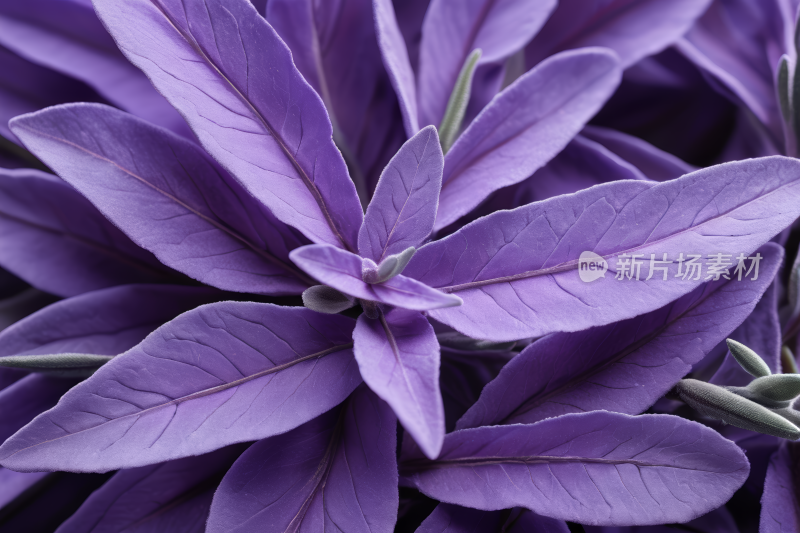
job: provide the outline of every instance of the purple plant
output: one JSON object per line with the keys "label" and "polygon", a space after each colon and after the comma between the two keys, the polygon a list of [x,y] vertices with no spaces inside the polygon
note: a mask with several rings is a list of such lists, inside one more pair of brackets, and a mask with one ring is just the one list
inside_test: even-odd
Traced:
{"label": "purple plant", "polygon": [[[797,531],[796,443],[800,418],[792,405],[800,390],[792,348],[800,326],[795,222],[800,216],[800,164],[796,158],[794,9],[788,2],[641,1],[391,0],[93,0],[38,0],[0,7],[0,62],[17,75],[0,77],[0,134],[7,140],[0,183],[0,523],[21,524],[70,489],[49,472],[71,472],[95,491],[50,520],[60,533],[87,531],[448,531],[631,531],[679,523],[703,531],[749,531],[753,523],[732,502],[761,503],[761,531]],[[608,128],[607,115],[635,130],[637,107],[626,95],[699,84],[697,102],[720,89],[737,126],[714,153],[715,164],[691,164],[634,136]],[[639,132],[644,138],[667,138],[687,123],[676,120]]]}

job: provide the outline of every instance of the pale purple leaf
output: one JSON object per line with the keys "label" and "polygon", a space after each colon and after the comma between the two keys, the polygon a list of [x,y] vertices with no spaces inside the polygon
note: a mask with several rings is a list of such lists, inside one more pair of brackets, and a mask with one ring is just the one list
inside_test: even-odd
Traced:
{"label": "pale purple leaf", "polygon": [[409,138],[415,135],[419,130],[417,94],[415,74],[412,69],[405,43],[399,27],[391,0],[373,0],[373,4],[376,33],[384,65],[388,73],[399,102],[406,134]]}
{"label": "pale purple leaf", "polygon": [[421,313],[400,309],[394,309],[372,320],[363,314],[359,317],[354,333],[354,352],[363,379],[373,391],[391,406],[402,425],[424,451],[425,455],[432,458],[438,455],[444,436],[444,411],[439,384],[440,350],[432,326]]}
{"label": "pale purple leaf", "polygon": [[569,529],[565,522],[537,515],[525,509],[515,509],[509,513],[502,511],[482,511],[444,503],[440,503],[415,532],[418,533],[484,533],[490,531],[496,531],[506,533],[569,533]]}
{"label": "pale purple leaf", "polygon": [[127,58],[146,73],[156,87],[184,117],[205,148],[255,197],[261,201],[282,221],[297,228],[312,241],[355,249],[357,233],[363,215],[353,182],[349,178],[344,160],[333,142],[331,124],[321,100],[293,64],[290,51],[266,21],[247,0],[233,0],[207,3],[201,0],[95,0],[97,13]]}
{"label": "pale purple leaf", "polygon": [[123,56],[96,16],[90,2],[83,2],[56,0],[31,0],[23,2],[4,2],[0,7],[0,44],[32,62],[85,83],[93,88],[110,102],[154,124],[159,125],[185,136],[191,136],[191,132],[182,118],[153,87],[147,78]]}
{"label": "pale purple leaf", "polygon": [[5,251],[0,257],[1,265],[37,288],[61,296],[71,296],[94,290],[126,283],[167,281],[176,278],[149,253],[137,246],[108,220],[85,198],[66,183],[54,176],[30,169],[8,170],[0,169],[0,247]]}
{"label": "pale purple leaf", "polygon": [[761,504],[760,533],[800,533],[800,508],[798,508],[798,488],[796,484],[800,450],[798,450],[798,444],[785,441],[771,458],[766,477]]}
{"label": "pale purple leaf", "polygon": [[220,298],[222,293],[209,288],[142,284],[121,286],[90,292],[54,303],[21,320],[0,333],[0,356],[69,353],[116,355],[123,353],[143,340],[153,330],[182,313]]}
{"label": "pale purple leaf", "polygon": [[662,51],[681,37],[710,4],[710,0],[560,0],[555,11],[543,28],[525,49],[526,61],[529,68],[546,58],[560,51],[589,46],[601,46],[610,48],[616,52],[625,68],[646,57]]}
{"label": "pale purple leaf", "polygon": [[701,424],[669,415],[647,415],[633,416],[602,411],[566,415],[529,425],[497,426],[463,430],[447,435],[440,457],[434,461],[427,460],[418,452],[403,459],[400,472],[423,493],[440,501],[488,511],[520,506],[544,516],[594,525],[640,525],[688,521],[723,505],[745,481],[750,469],[745,455],[735,444]]}
{"label": "pale purple leaf", "polygon": [[95,104],[69,104],[13,119],[12,128],[28,147],[91,201],[110,219],[142,247],[151,251],[164,263],[204,283],[227,290],[265,294],[299,294],[310,284],[310,280],[290,264],[287,254],[291,249],[307,242],[278,220],[200,149],[197,145],[121,111]]}
{"label": "pale purple leaf", "polygon": [[[206,454],[133,469],[126,469],[117,473],[99,489],[94,492],[73,515],[60,526],[56,533],[115,533],[121,531],[186,533],[205,530],[205,524],[214,490],[221,477],[243,450],[242,445],[228,447]],[[186,511],[195,511],[194,516]]]}
{"label": "pale purple leaf", "polygon": [[435,127],[426,127],[405,143],[383,171],[359,232],[358,246],[360,255],[371,259],[378,263],[388,256],[399,253],[410,247],[419,247],[430,236],[437,210],[443,170],[443,153]]}
{"label": "pale purple leaf", "polygon": [[616,57],[610,51],[596,48],[567,52],[549,59],[517,80],[495,97],[458,139],[446,156],[436,230],[441,229],[472,210],[493,191],[524,180],[558,154],[600,108],[618,85],[621,74]]}
{"label": "pale purple leaf", "polygon": [[349,533],[390,533],[394,530],[398,505],[396,446],[396,420],[390,408],[363,385],[354,393],[346,404],[323,415],[286,434],[257,442],[240,457],[223,479],[215,495],[207,532],[244,532],[283,533],[287,531],[345,531]]}
{"label": "pale purple leaf", "polygon": [[[420,46],[418,87],[419,101],[419,121],[422,126],[440,124],[458,76],[470,53],[477,48],[483,50],[478,65],[486,65],[501,62],[526,45],[542,26],[556,5],[556,0],[543,0],[532,3],[521,0],[464,0],[455,2],[446,0],[432,0],[429,6],[422,25],[422,38]],[[478,77],[475,81],[480,84],[482,78]],[[475,88],[480,93],[480,87]]]}
{"label": "pale purple leaf", "polygon": [[[696,288],[708,275],[704,267],[700,279],[677,277],[679,253],[701,255],[703,262],[709,261],[708,254],[731,254],[733,274],[739,254],[750,254],[800,216],[800,161],[776,156],[730,163],[702,169],[678,179],[653,185],[643,181],[618,181],[481,218],[444,239],[423,246],[415,255],[403,273],[447,293],[459,295],[465,303],[460,307],[430,311],[432,317],[471,337],[500,341],[536,337],[557,331],[576,331],[636,316],[659,308]],[[604,277],[588,283],[581,281],[577,268],[579,255],[588,250],[604,258],[610,268]],[[622,254],[643,254],[640,280],[633,278],[615,279]],[[646,281],[651,255],[661,258],[668,253],[667,282],[660,271]]]}
{"label": "pale purple leaf", "polygon": [[182,315],[153,332],[141,344],[104,365],[94,375],[68,392],[54,409],[42,414],[0,448],[1,465],[21,471],[54,470],[93,472],[135,467],[208,452],[229,444],[254,440],[286,432],[340,403],[361,381],[352,353],[353,320],[342,316],[318,314],[303,308],[280,307],[269,304],[224,302],[203,306]]}
{"label": "pale purple leaf", "polygon": [[356,255],[329,245],[307,245],[293,251],[290,255],[291,259],[306,272],[320,282],[353,297],[371,301],[375,301],[398,307],[420,311],[460,305],[461,299],[444,293],[403,275],[397,275],[382,283],[367,284],[362,278],[362,258]]}
{"label": "pale purple leaf", "polygon": [[556,333],[537,340],[507,364],[497,378],[487,385],[478,401],[457,424],[457,429],[500,424],[531,423],[564,414],[600,410],[637,414],[645,410],[670,389],[720,342],[721,342],[751,314],[759,298],[770,285],[782,262],[783,250],[772,242],[758,249],[764,258],[758,280],[721,280],[705,284],[658,310],[623,321],[574,333]]}

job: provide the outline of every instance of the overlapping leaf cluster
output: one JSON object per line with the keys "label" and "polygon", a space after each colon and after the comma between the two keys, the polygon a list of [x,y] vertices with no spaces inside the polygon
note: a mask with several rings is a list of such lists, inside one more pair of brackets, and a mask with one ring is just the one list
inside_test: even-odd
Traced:
{"label": "overlapping leaf cluster", "polygon": [[[660,531],[674,523],[694,531],[797,531],[798,379],[794,355],[800,324],[796,219],[800,216],[800,165],[797,156],[796,10],[792,0],[559,0],[29,0],[0,3],[0,531],[210,531],[475,532]],[[734,257],[732,267],[721,274],[686,275],[682,255]],[[608,273],[588,283],[577,271],[585,252],[605,263]],[[625,274],[631,256],[650,264],[650,276]],[[733,270],[737,257],[753,262],[744,279]],[[679,256],[652,275],[656,259]]]}

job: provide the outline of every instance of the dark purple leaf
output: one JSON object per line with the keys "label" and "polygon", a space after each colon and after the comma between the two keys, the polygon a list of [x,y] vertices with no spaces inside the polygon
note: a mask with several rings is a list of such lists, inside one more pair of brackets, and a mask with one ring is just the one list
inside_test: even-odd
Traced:
{"label": "dark purple leaf", "polygon": [[167,281],[173,276],[150,253],[138,247],[111,223],[79,193],[57,177],[30,169],[10,170],[0,169],[0,247],[5,251],[0,257],[1,265],[39,289],[62,296],[71,296],[124,283]]}
{"label": "dark purple leaf", "polygon": [[710,0],[560,0],[555,11],[543,28],[525,49],[526,61],[529,68],[551,55],[564,50],[589,46],[601,46],[610,48],[616,52],[625,68],[648,56],[659,52],[680,38],[710,4]]}
{"label": "dark purple leaf", "polygon": [[0,300],[0,331],[8,327],[36,311],[58,300],[58,298],[52,295],[33,288],[28,288],[20,292]]}
{"label": "dark purple leaf", "polygon": [[470,211],[495,190],[524,180],[560,152],[611,95],[619,82],[621,74],[616,57],[608,50],[597,48],[563,53],[550,59],[520,78],[495,97],[459,138],[446,155],[439,210],[435,229],[441,229]]}
{"label": "dark purple leaf", "polygon": [[422,26],[425,15],[429,6],[430,0],[393,0],[393,5],[396,16],[397,24],[404,38],[410,62],[415,72],[417,71],[419,58],[419,51],[422,35]]}
{"label": "dark purple leaf", "polygon": [[32,62],[85,83],[93,88],[110,102],[150,122],[170,129],[185,136],[191,136],[190,130],[180,116],[161,95],[156,92],[146,77],[125,59],[96,16],[90,2],[51,0],[31,0],[23,2],[8,2],[0,5],[0,44]]}
{"label": "dark purple leaf", "polygon": [[329,245],[309,245],[297,249],[290,254],[292,260],[306,272],[319,281],[353,297],[371,301],[376,301],[403,308],[422,311],[436,308],[460,305],[460,299],[431,288],[415,280],[402,275],[397,275],[382,283],[367,283],[363,281],[362,268],[362,257]]}
{"label": "dark purple leaf", "polygon": [[743,452],[733,443],[701,424],[669,415],[647,415],[633,416],[596,410],[590,413],[565,415],[529,425],[496,426],[464,430],[447,435],[441,454],[436,461],[427,460],[418,452],[403,459],[400,472],[425,494],[440,501],[488,511],[520,506],[545,516],[594,525],[640,525],[688,521],[723,505],[747,478],[749,466]]}
{"label": "dark purple leaf", "polygon": [[228,290],[266,294],[298,294],[311,282],[288,262],[288,251],[306,242],[276,219],[195,144],[125,113],[105,106],[82,104],[70,104],[19,117],[13,121],[12,128],[28,147],[40,156],[66,180],[96,205],[102,212],[141,246],[153,252],[163,263],[207,284]]}
{"label": "dark purple leaf", "polygon": [[491,532],[514,533],[570,533],[565,522],[537,515],[525,509],[517,509],[505,511],[483,511],[461,507],[441,502],[416,531],[416,533],[482,533]]}
{"label": "dark purple leaf", "polygon": [[49,473],[45,472],[21,473],[0,467],[0,508],[3,508],[21,494],[41,480]]}
{"label": "dark purple leaf", "polygon": [[479,400],[457,424],[457,429],[500,424],[530,423],[568,413],[605,410],[636,415],[648,408],[690,371],[693,365],[704,357],[748,317],[763,293],[770,285],[783,259],[782,248],[769,242],[758,250],[764,258],[758,280],[721,280],[702,285],[690,293],[653,312],[612,324],[574,333],[559,333],[546,336],[530,345],[504,367],[497,378],[484,389]]}
{"label": "dark purple leaf", "polygon": [[86,500],[79,510],[59,527],[57,533],[110,533],[122,531],[167,531],[175,533],[203,532],[214,491],[221,477],[242,452],[242,446],[230,446],[208,454],[175,460],[149,466],[123,470],[117,473]]}
{"label": "dark purple leaf", "polygon": [[400,253],[410,247],[419,247],[429,236],[432,230],[437,211],[442,178],[443,156],[439,139],[435,127],[426,127],[405,143],[383,172],[367,211],[359,233],[358,246],[360,255],[379,263],[388,256]]}
{"label": "dark purple leaf", "polygon": [[286,434],[257,442],[239,458],[224,478],[215,496],[208,524],[208,532],[251,531],[282,533],[288,531],[345,531],[349,533],[392,533],[397,516],[398,496],[395,450],[396,440],[395,418],[388,406],[362,385],[346,404],[323,415]]}
{"label": "dark purple leaf", "polygon": [[89,472],[135,467],[208,452],[233,443],[254,440],[286,432],[340,403],[361,381],[352,353],[353,320],[342,316],[318,314],[303,308],[280,307],[268,304],[224,302],[197,308],[160,327],[135,348],[115,358],[65,395],[56,407],[40,416],[0,448],[1,465],[21,471],[58,470]]}
{"label": "dark purple leaf", "polygon": [[250,193],[265,204],[279,220],[295,227],[314,242],[328,243],[354,250],[362,213],[354,185],[349,178],[344,160],[331,139],[332,128],[323,103],[293,64],[290,51],[276,33],[247,0],[230,0],[223,3],[198,0],[96,0],[95,9],[127,58],[145,72],[159,91],[179,110],[203,145]]}
{"label": "dark purple leaf", "polygon": [[419,445],[427,456],[432,458],[438,455],[444,436],[444,412],[439,384],[440,355],[439,346],[432,327],[426,318],[420,313],[401,309],[394,309],[376,319],[370,319],[364,313],[359,317],[354,333],[354,352],[363,379],[375,393],[390,405],[403,426]]}
{"label": "dark purple leaf", "polygon": [[143,340],[149,333],[181,313],[219,298],[222,294],[210,288],[159,285],[129,285],[95,291],[60,301],[46,307],[11,326],[0,333],[0,356],[75,353],[117,355],[131,348]]}
{"label": "dark purple leaf", "polygon": [[765,481],[759,529],[760,533],[796,533],[800,531],[800,509],[798,505],[798,467],[800,452],[796,443],[784,442],[771,458]]}
{"label": "dark purple leaf", "polygon": [[[458,76],[470,53],[477,48],[483,51],[478,65],[487,65],[501,62],[523,47],[537,33],[557,4],[555,0],[543,0],[533,3],[522,0],[464,0],[456,2],[444,0],[432,0],[423,21],[419,61],[419,121],[422,126],[440,124]],[[476,90],[480,92],[481,78],[476,78]]]}
{"label": "dark purple leaf", "polygon": [[77,381],[72,380],[55,378],[41,375],[33,374],[26,376],[0,391],[0,441],[6,440],[42,412],[54,406],[61,396],[69,390]]}
{"label": "dark purple leaf", "polygon": [[[450,236],[420,248],[403,273],[447,293],[459,295],[465,303],[457,308],[429,311],[432,317],[471,337],[501,341],[541,336],[554,331],[577,331],[614,322],[657,309],[696,288],[703,280],[677,278],[679,253],[707,255],[725,252],[733,258],[732,274],[740,253],[748,256],[800,216],[800,163],[788,158],[772,157],[724,164],[694,172],[678,179],[653,185],[642,181],[623,181],[604,184],[570,195],[557,197],[509,211],[498,212],[473,222]],[[655,255],[662,259],[665,252],[673,263],[667,265],[667,282],[659,271],[651,280],[615,279],[614,273],[621,269],[620,255],[643,254],[645,261]],[[582,282],[577,271],[579,255],[587,250],[602,256],[610,268],[605,277],[589,283]]]}

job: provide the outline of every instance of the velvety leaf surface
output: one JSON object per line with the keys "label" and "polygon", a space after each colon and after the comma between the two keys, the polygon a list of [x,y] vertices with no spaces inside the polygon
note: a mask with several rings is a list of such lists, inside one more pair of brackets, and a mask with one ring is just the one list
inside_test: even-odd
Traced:
{"label": "velvety leaf surface", "polygon": [[800,509],[798,509],[797,496],[798,444],[789,442],[784,442],[771,458],[764,486],[759,532],[764,533],[795,533],[800,531]]}
{"label": "velvety leaf surface", "polygon": [[153,330],[182,313],[220,298],[220,292],[208,288],[142,284],[115,287],[87,293],[57,302],[42,309],[11,326],[0,333],[0,356],[69,353],[79,353],[109,355],[118,355],[139,343]]}
{"label": "velvety leaf surface", "polygon": [[500,531],[506,533],[568,533],[569,530],[565,522],[537,515],[525,509],[516,509],[510,512],[502,511],[483,511],[444,503],[440,503],[415,532],[418,533],[482,533],[492,531]]}
{"label": "velvety leaf surface", "polygon": [[5,251],[0,257],[0,265],[39,289],[61,296],[71,296],[124,283],[167,281],[173,276],[150,253],[138,247],[111,223],[83,196],[63,181],[52,175],[29,169],[10,170],[0,169],[0,247]]}
{"label": "velvety leaf surface", "polygon": [[646,177],[655,181],[664,181],[682,176],[697,169],[669,153],[661,150],[641,139],[618,131],[596,126],[586,126],[582,131],[583,136],[598,143],[642,172]]}
{"label": "velvety leaf surface", "polygon": [[428,461],[418,453],[405,458],[400,471],[426,495],[446,502],[484,510],[495,510],[521,505],[541,515],[595,525],[625,525],[685,522],[724,504],[747,477],[749,466],[743,452],[734,444],[701,424],[668,415],[647,415],[633,416],[602,411],[566,415],[529,425],[495,426],[458,431],[447,436],[439,460]]}
{"label": "velvety leaf surface", "polygon": [[522,181],[554,157],[600,108],[619,83],[621,74],[616,57],[609,50],[593,49],[570,51],[549,59],[517,80],[494,98],[458,139],[446,156],[439,209],[435,229],[443,228],[468,212],[495,190]]}
{"label": "velvety leaf surface", "polygon": [[[800,163],[780,156],[724,164],[700,170],[678,179],[654,185],[641,181],[622,181],[603,184],[584,191],[539,202],[510,211],[494,213],[468,225],[447,238],[425,245],[416,254],[403,273],[445,292],[459,295],[465,303],[457,308],[430,311],[432,317],[472,337],[502,341],[541,336],[554,331],[576,331],[629,318],[657,309],[696,288],[703,280],[677,278],[679,253],[701,254],[706,262],[709,254],[749,255],[788,225],[800,214]],[[667,282],[659,271],[650,280],[630,278],[615,279],[623,254],[641,254],[645,263],[653,253],[660,257],[668,253]],[[589,250],[604,258],[610,267],[605,276],[590,283],[582,282],[577,271],[579,255]]]}
{"label": "velvety leaf surface", "polygon": [[353,297],[380,302],[394,306],[421,311],[460,304],[460,299],[431,288],[415,280],[402,275],[397,275],[382,283],[369,284],[362,280],[362,258],[356,255],[329,245],[310,245],[294,250],[290,255],[292,260],[306,272],[323,284],[328,285]]}
{"label": "velvety leaf surface", "polygon": [[486,386],[477,402],[457,424],[457,429],[500,424],[530,423],[568,413],[603,410],[637,415],[646,409],[671,388],[720,342],[750,315],[763,292],[770,286],[783,258],[782,248],[769,242],[758,250],[764,258],[758,280],[720,280],[702,285],[690,293],[653,312],[612,324],[574,333],[556,333],[535,341],[507,364],[495,380]]}
{"label": "velvety leaf surface", "polygon": [[362,213],[356,192],[341,155],[331,139],[332,129],[322,101],[293,64],[290,51],[276,33],[247,0],[207,3],[201,0],[96,0],[97,13],[127,58],[146,73],[156,87],[184,117],[205,148],[254,196],[261,201],[282,221],[297,228],[311,240],[354,249]]}
{"label": "velvety leaf surface", "polygon": [[41,375],[31,374],[26,376],[0,391],[0,440],[5,440],[31,421],[36,416],[55,405],[59,398],[75,384],[75,380],[55,378]]}
{"label": "velvety leaf surface", "polygon": [[359,387],[345,405],[326,413],[286,434],[257,442],[244,453],[225,476],[215,496],[208,524],[208,533],[258,531],[266,533],[334,531],[377,533],[392,533],[397,516],[396,422],[392,410],[366,387]]}
{"label": "velvety leaf surface", "polygon": [[409,138],[416,134],[419,129],[416,81],[415,75],[412,69],[405,43],[403,39],[391,0],[373,0],[373,4],[376,34],[383,61],[398,99],[406,134]]}
{"label": "velvety leaf surface", "polygon": [[602,526],[584,526],[585,533],[676,533],[676,531],[699,531],[703,533],[739,533],[739,529],[736,522],[729,511],[724,506],[684,524],[670,524],[647,526],[630,526],[626,527]]}
{"label": "velvety leaf surface", "polygon": [[478,65],[485,65],[501,62],[524,46],[542,26],[556,5],[556,0],[545,0],[532,3],[521,0],[467,0],[456,2],[444,0],[432,0],[423,22],[420,49],[418,90],[419,96],[419,117],[421,125],[439,125],[458,76],[469,54],[476,49],[482,49],[482,55]]}
{"label": "velvety leaf surface", "polygon": [[27,146],[98,207],[102,212],[141,246],[151,251],[164,263],[204,283],[228,290],[269,294],[297,294],[308,286],[307,279],[288,262],[288,252],[306,241],[278,221],[196,145],[123,112],[99,105],[70,104],[14,119],[12,127]]}
{"label": "velvety leaf surface", "polygon": [[23,2],[4,2],[0,7],[0,44],[34,63],[81,81],[92,87],[110,102],[153,123],[187,136],[192,135],[185,122],[161,95],[156,92],[146,77],[125,59],[95,14],[90,2],[51,0],[31,0]]}
{"label": "velvety leaf surface", "polygon": [[[158,526],[162,527],[161,531],[180,533],[203,531],[211,501],[210,497],[202,498],[207,491],[211,496],[221,477],[244,449],[241,445],[223,448],[207,454],[175,460],[149,466],[123,470],[117,473],[86,500],[79,510],[59,527],[57,533],[113,533],[121,531],[159,531]],[[207,502],[205,512],[192,516],[186,511],[178,513],[184,519],[183,523],[173,520],[166,524],[164,518],[182,507],[195,509],[198,502],[192,505],[192,500],[199,497]]]}
{"label": "velvety leaf surface", "polygon": [[367,209],[359,234],[358,246],[360,255],[379,263],[387,256],[399,253],[410,247],[419,247],[431,233],[437,210],[442,177],[443,155],[438,135],[434,127],[426,127],[405,143],[383,172],[372,199]]}
{"label": "velvety leaf surface", "polygon": [[551,55],[564,50],[589,46],[601,46],[613,49],[620,58],[623,66],[627,68],[643,58],[661,51],[681,37],[710,4],[710,0],[560,0],[558,6],[542,29],[525,49],[526,62],[529,68]]}
{"label": "velvety leaf surface", "polygon": [[72,471],[103,471],[140,466],[211,451],[232,443],[254,440],[288,431],[340,403],[361,381],[351,352],[353,320],[342,316],[321,315],[303,308],[280,307],[268,304],[224,302],[203,306],[182,315],[153,332],[141,344],[100,368],[93,376],[68,392],[54,409],[41,415],[0,448],[1,465],[21,471],[48,469]]}
{"label": "velvety leaf surface", "polygon": [[394,309],[376,319],[371,319],[362,314],[359,318],[353,334],[355,356],[363,379],[375,393],[390,405],[403,426],[423,450],[426,456],[433,458],[438,455],[444,436],[444,412],[439,384],[440,350],[432,326],[422,314],[401,309]]}

